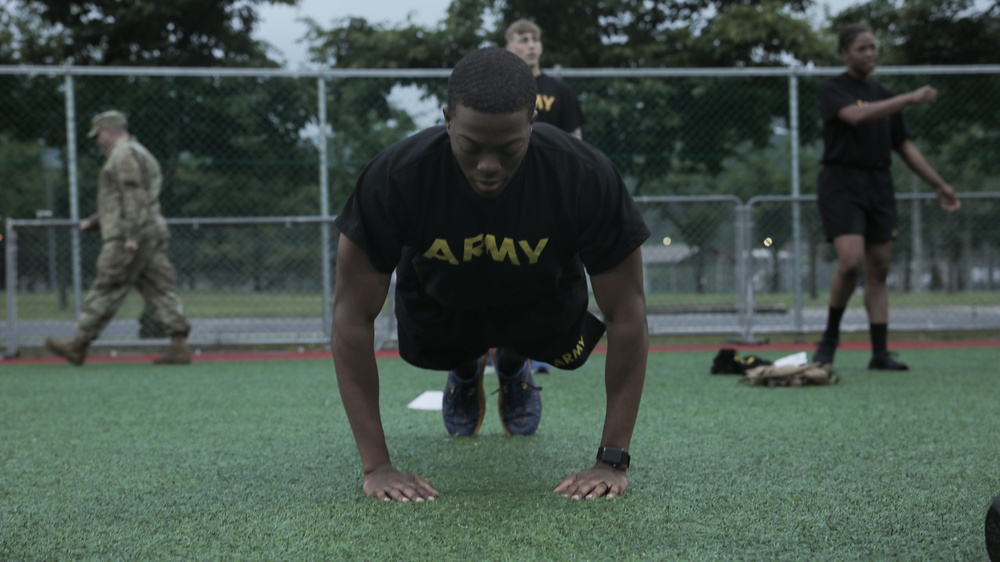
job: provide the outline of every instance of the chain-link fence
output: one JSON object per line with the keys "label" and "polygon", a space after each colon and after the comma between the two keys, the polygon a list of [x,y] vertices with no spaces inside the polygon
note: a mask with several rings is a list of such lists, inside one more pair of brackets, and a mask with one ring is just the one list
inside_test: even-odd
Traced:
{"label": "chain-link fence", "polygon": [[[6,308],[0,330],[7,349],[38,345],[45,335],[68,334],[92,275],[100,240],[73,227],[95,209],[97,172],[104,158],[86,135],[91,115],[113,107],[128,113],[131,131],[161,160],[165,182],[161,203],[172,229],[171,252],[180,277],[179,291],[194,325],[194,343],[324,343],[328,335],[336,236],[331,221],[366,163],[380,150],[420,128],[440,123],[448,70],[339,70],[305,73],[272,70],[0,67],[0,115],[0,214],[8,220],[2,266]],[[651,330],[659,334],[718,333],[752,340],[758,333],[819,331],[834,258],[820,233],[813,195],[821,145],[816,89],[820,79],[843,69],[772,68],[768,69],[695,69],[563,70],[556,72],[576,90],[587,118],[583,137],[611,157],[643,209],[655,235],[644,250]],[[1000,67],[880,68],[878,79],[892,90],[905,91],[929,82],[941,91],[937,104],[908,108],[905,113],[927,158],[967,201],[958,215],[942,213],[896,159],[901,222],[892,276],[892,329],[996,329],[1000,274],[995,193],[1000,189],[1000,109]],[[135,344],[142,303],[137,296],[128,301],[99,344]],[[860,298],[845,317],[845,330],[865,329]],[[381,340],[392,345],[389,321]]]}

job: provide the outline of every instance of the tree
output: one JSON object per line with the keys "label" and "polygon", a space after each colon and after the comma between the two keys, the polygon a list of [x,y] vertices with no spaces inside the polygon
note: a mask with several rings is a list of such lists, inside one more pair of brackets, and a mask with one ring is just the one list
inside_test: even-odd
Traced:
{"label": "tree", "polygon": [[[446,20],[431,30],[408,23],[395,29],[357,19],[341,20],[326,30],[313,22],[307,38],[313,60],[339,68],[449,68],[470,50],[489,44],[502,45],[506,23],[525,16],[541,25],[547,47],[545,63],[578,68],[596,67],[763,66],[785,64],[794,59],[809,61],[826,54],[825,45],[809,24],[805,13],[811,2],[768,0],[762,3],[727,0],[700,0],[688,2],[611,0],[605,2],[538,0],[452,0]],[[572,84],[586,104],[588,140],[611,156],[624,174],[634,177],[641,192],[669,173],[701,170],[717,174],[721,163],[749,135],[759,147],[767,144],[776,107],[771,103],[746,103],[747,99],[774,98],[774,85],[745,80],[736,91],[731,81],[707,80],[618,79],[578,81]],[[426,95],[444,98],[443,81],[431,83],[412,81],[388,85],[379,94],[384,100],[393,86],[415,84],[425,89]],[[485,27],[490,19],[497,22],[492,28]]]}
{"label": "tree", "polygon": [[[492,4],[492,0],[456,0],[450,7],[446,20],[435,29],[426,29],[408,22],[395,27],[371,23],[359,18],[338,19],[328,31],[312,20],[306,20],[310,31],[306,34],[311,61],[335,68],[449,68],[466,53],[485,42],[484,17]],[[409,87],[418,89],[424,98],[444,100],[447,85],[441,79],[417,79],[394,80],[375,78],[328,81],[328,107],[333,108],[328,115],[331,134],[328,138],[328,154],[331,165],[331,184],[337,188],[332,194],[331,203],[337,209],[345,200],[364,165],[382,149],[412,133],[417,126],[411,116],[391,103],[390,97],[395,88]]]}
{"label": "tree", "polygon": [[0,133],[0,174],[2,189],[0,189],[0,208],[5,216],[2,218],[34,218],[37,210],[50,208],[46,195],[52,182],[57,181],[51,173],[47,171],[43,147],[37,143],[19,142],[13,141],[6,135]]}
{"label": "tree", "polygon": [[[309,200],[310,207],[298,205],[296,212],[316,212],[316,197],[287,196],[315,185],[301,173],[304,169],[315,170],[315,149],[303,140],[301,133],[315,114],[315,89],[299,80],[284,80],[113,76],[105,77],[80,77],[75,80],[78,140],[82,157],[101,158],[86,136],[90,116],[112,107],[125,110],[133,130],[163,163],[165,183],[163,206],[168,215],[182,214],[192,206],[212,214],[255,214],[289,210],[288,202]],[[294,5],[297,0],[184,0],[166,3],[108,0],[5,0],[19,9],[17,18],[7,17],[8,36],[21,39],[17,46],[8,48],[8,57],[25,64],[201,66],[279,66],[267,57],[267,45],[251,37],[257,21],[256,7],[265,3]],[[17,139],[40,139],[51,147],[65,144],[65,129],[52,111],[24,111],[40,107],[63,108],[62,94],[52,85],[31,77],[17,77],[14,99],[0,100],[0,104],[21,109],[8,113],[19,117],[1,126]],[[196,187],[188,192],[171,188],[178,163],[184,153],[195,155],[194,161],[207,162],[233,185],[243,186],[238,198],[230,192],[206,193]],[[28,41],[47,37],[51,40],[44,48],[31,46]],[[275,205],[275,186],[282,186],[283,197]],[[84,191],[91,180],[83,178]],[[214,204],[203,203],[210,196]],[[248,190],[259,185],[257,193]]]}
{"label": "tree", "polygon": [[[5,92],[0,98],[0,114],[5,116],[0,122],[0,132],[10,142],[19,141],[34,142],[40,139],[49,144],[55,146],[65,142],[65,123],[59,114],[44,110],[32,111],[37,108],[63,108],[63,96],[59,91],[61,80],[46,76],[30,76],[0,75],[0,91]],[[21,5],[19,0],[0,0],[0,64],[9,65],[35,64],[42,65],[61,63],[58,53],[68,41],[64,31],[50,27],[41,17],[41,8],[35,5]]]}
{"label": "tree", "polygon": [[529,0],[507,0],[501,9],[502,23],[521,18],[533,19],[543,29],[545,43],[554,47],[546,53],[546,63],[578,68],[595,67],[714,67],[782,65],[793,59],[807,62],[823,56],[822,42],[805,16],[812,4],[811,0],[750,2],[745,0],[690,0],[682,2],[667,0],[611,0],[599,3],[581,1],[565,2],[541,2]]}
{"label": "tree", "polygon": [[36,4],[24,3],[19,0],[0,0],[0,64],[57,64],[61,62],[59,55],[66,46],[68,37],[64,30],[48,25],[42,18],[42,7]]}
{"label": "tree", "polygon": [[92,64],[124,66],[133,65],[147,66],[151,65],[189,67],[230,66],[241,64],[262,64],[276,66],[266,56],[266,44],[253,39],[251,34],[258,21],[256,7],[262,4],[296,5],[297,0],[176,0],[158,3],[130,0],[17,0],[22,8],[34,11],[50,26],[64,30],[68,40],[62,49],[62,62],[66,64],[88,65]]}
{"label": "tree", "polygon": [[[795,60],[810,61],[827,55],[826,44],[812,28],[806,14],[811,2],[768,0],[764,2],[701,0],[685,2],[632,0],[609,0],[597,3],[584,0],[452,0],[446,19],[431,30],[408,23],[393,28],[359,19],[339,20],[326,30],[313,21],[307,39],[313,61],[338,68],[450,68],[466,53],[484,45],[504,45],[503,33],[508,23],[519,18],[532,19],[543,29],[546,67],[596,68],[776,66]],[[585,138],[611,157],[635,194],[703,194],[711,190],[711,177],[720,173],[727,158],[770,143],[775,115],[787,115],[787,81],[771,79],[614,79],[571,80],[584,105],[588,121]],[[395,86],[418,86],[428,96],[444,101],[446,90],[445,80],[383,81],[378,87],[370,80],[353,80],[337,85],[342,99],[369,100],[366,110],[335,116],[334,129],[350,131],[378,130],[394,110],[386,101]],[[700,272],[720,237],[718,221],[704,221],[696,208],[661,209],[658,219],[676,226],[683,239],[702,248],[695,262],[696,288],[703,291]],[[401,128],[384,138],[382,147],[372,147],[349,135],[338,138],[343,150],[361,160],[352,163],[357,169],[379,149],[411,132]]]}
{"label": "tree", "polygon": [[1000,37],[1000,2],[982,2],[975,0],[873,0],[844,10],[832,18],[831,25],[833,31],[848,23],[865,22],[873,27],[879,40],[883,64],[901,65],[992,64],[1000,62],[1000,56],[995,48]]}
{"label": "tree", "polygon": [[[303,134],[315,120],[315,83],[292,79],[193,77],[77,76],[72,83],[75,100],[81,213],[87,214],[94,209],[97,171],[103,158],[87,134],[91,115],[110,108],[122,109],[129,117],[131,131],[160,159],[164,173],[163,212],[168,216],[234,216],[319,214],[316,146]],[[0,46],[3,62],[51,65],[218,67],[231,66],[278,67],[267,55],[267,45],[253,38],[257,7],[266,3],[295,5],[296,0],[183,0],[157,3],[134,0],[0,0],[8,8],[0,19],[0,38],[12,40]],[[4,90],[0,110],[11,117],[0,122],[0,151],[6,141],[62,148],[66,142],[62,77],[15,75],[0,77]],[[233,255],[242,250],[301,261],[305,247],[280,237],[250,236],[230,232],[213,241]],[[207,245],[189,245],[178,261],[200,267],[213,257],[200,254]],[[64,217],[69,205],[65,190],[58,192],[56,206]],[[255,287],[268,288],[269,281],[255,277]]]}

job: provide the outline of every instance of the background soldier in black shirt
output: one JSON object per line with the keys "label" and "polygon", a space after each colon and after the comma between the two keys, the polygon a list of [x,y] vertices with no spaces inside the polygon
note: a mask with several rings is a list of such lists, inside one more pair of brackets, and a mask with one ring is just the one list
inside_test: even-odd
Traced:
{"label": "background soldier in black shirt", "polygon": [[[553,491],[573,499],[617,496],[627,489],[628,452],[644,382],[648,347],[641,248],[650,233],[612,163],[594,148],[535,120],[536,87],[530,68],[517,56],[499,47],[475,51],[457,63],[450,78],[444,125],[422,131],[386,149],[366,167],[335,223],[340,230],[331,344],[341,397],[360,453],[366,494],[388,502],[433,500],[438,493],[424,478],[397,470],[391,462],[379,412],[379,384],[373,344],[374,322],[385,302],[393,270],[397,275],[395,298],[400,356],[420,368],[449,371],[442,410],[446,428],[451,435],[476,435],[486,412],[483,373],[486,354],[493,348],[500,386],[499,409],[504,433],[529,436],[537,430],[541,414],[540,388],[534,385],[528,359],[543,360],[561,369],[576,369],[584,363],[606,329],[608,348],[605,364],[606,413],[595,465],[564,478]],[[588,312],[587,274],[604,322]]]}
{"label": "background soldier in black shirt", "polygon": [[[540,64],[543,48],[541,28],[532,21],[521,19],[509,25],[505,32],[506,49],[517,55],[530,66],[535,79],[537,89],[536,102],[536,122],[547,123],[569,133],[582,141],[582,127],[586,122],[575,93],[571,87],[561,79],[544,74]],[[552,366],[547,363],[539,361],[532,361],[533,372],[548,373]]]}
{"label": "background soldier in black shirt", "polygon": [[530,66],[535,77],[537,89],[536,106],[538,122],[551,124],[582,140],[582,127],[586,122],[575,93],[571,87],[561,79],[544,74],[541,69],[540,61],[543,50],[540,27],[531,21],[522,19],[510,24],[505,33],[506,49],[516,54]]}
{"label": "background soldier in black shirt", "polygon": [[888,294],[886,282],[897,225],[895,197],[890,167],[891,153],[894,149],[912,170],[933,186],[941,207],[949,211],[958,210],[960,203],[953,189],[936,173],[910,139],[911,133],[901,111],[907,105],[935,102],[937,95],[935,88],[928,86],[896,96],[869,78],[877,63],[877,48],[872,30],[866,25],[852,24],[840,31],[838,51],[847,65],[846,73],[823,80],[819,89],[825,146],[818,182],[818,202],[826,237],[834,244],[838,259],[838,267],[831,284],[827,327],[812,360],[818,363],[832,364],[839,339],[840,323],[849,300],[864,272],[864,302],[869,321],[872,352],[869,370],[907,370],[908,366],[892,357],[887,350]]}

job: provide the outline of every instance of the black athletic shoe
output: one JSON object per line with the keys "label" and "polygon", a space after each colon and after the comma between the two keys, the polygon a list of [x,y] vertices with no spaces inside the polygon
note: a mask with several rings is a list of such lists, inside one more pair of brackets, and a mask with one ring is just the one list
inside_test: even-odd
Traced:
{"label": "black athletic shoe", "polygon": [[812,359],[813,362],[822,365],[832,365],[834,360],[834,355],[839,342],[822,339],[819,343]]}
{"label": "black athletic shoe", "polygon": [[901,371],[909,370],[908,365],[896,360],[891,353],[887,352],[873,355],[869,363],[868,368],[870,370]]}

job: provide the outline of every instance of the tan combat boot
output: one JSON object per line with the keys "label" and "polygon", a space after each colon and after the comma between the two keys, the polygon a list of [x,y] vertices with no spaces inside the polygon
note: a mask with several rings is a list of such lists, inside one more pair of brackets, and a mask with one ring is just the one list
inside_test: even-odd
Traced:
{"label": "tan combat boot", "polygon": [[190,364],[191,358],[190,350],[186,344],[186,336],[171,336],[171,343],[166,354],[154,360],[154,364],[165,365],[183,365]]}
{"label": "tan combat boot", "polygon": [[45,342],[46,347],[54,354],[65,359],[70,363],[77,366],[82,366],[85,361],[89,345],[85,342],[75,339],[66,341],[47,338]]}

